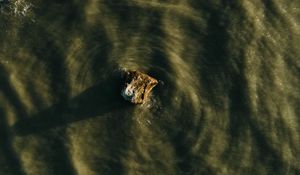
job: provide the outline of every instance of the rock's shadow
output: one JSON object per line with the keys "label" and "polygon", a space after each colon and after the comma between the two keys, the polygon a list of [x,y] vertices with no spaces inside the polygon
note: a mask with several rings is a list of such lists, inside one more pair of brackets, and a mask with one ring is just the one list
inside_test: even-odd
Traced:
{"label": "rock's shadow", "polygon": [[94,117],[103,115],[109,112],[126,108],[132,105],[123,100],[120,94],[122,80],[121,76],[115,76],[115,77],[102,81],[91,87],[86,90],[77,96],[67,101],[63,101],[59,103],[55,104],[49,108],[42,111],[32,116],[19,120],[13,127],[17,135],[25,135],[39,133],[52,128],[61,127],[67,126],[70,123]]}

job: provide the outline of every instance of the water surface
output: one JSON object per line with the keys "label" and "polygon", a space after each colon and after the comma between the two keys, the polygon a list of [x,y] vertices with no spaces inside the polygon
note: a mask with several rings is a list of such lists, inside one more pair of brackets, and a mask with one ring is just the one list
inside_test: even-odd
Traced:
{"label": "water surface", "polygon": [[[239,0],[235,1],[217,0],[67,0],[44,1],[40,0],[9,0],[0,2],[0,175],[150,175],[187,175],[280,174],[293,175],[300,174],[300,57],[300,3],[296,0]],[[134,106],[124,101],[120,94],[121,83],[120,70],[141,70],[163,82],[155,88],[151,97],[145,104]]]}

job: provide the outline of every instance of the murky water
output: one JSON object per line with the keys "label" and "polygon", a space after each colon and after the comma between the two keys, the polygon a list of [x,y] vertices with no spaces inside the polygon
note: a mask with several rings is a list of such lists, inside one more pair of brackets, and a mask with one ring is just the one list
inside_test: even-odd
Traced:
{"label": "murky water", "polygon": [[[300,174],[300,42],[300,4],[298,0],[243,0],[233,1],[209,0],[68,0],[43,1],[39,0],[2,0],[0,4],[0,174],[7,175],[107,175],[176,175],[187,175],[280,174],[293,175]],[[125,69],[143,71],[163,82],[156,86],[149,101],[142,105],[131,105],[124,101],[120,94],[120,71]]]}

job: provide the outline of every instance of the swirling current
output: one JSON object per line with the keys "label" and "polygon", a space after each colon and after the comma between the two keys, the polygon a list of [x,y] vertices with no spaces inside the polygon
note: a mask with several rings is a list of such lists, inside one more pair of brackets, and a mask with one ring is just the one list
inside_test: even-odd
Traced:
{"label": "swirling current", "polygon": [[[0,0],[0,175],[187,175],[300,175],[300,4],[299,0],[138,0]],[[123,83],[119,73],[124,70],[137,70],[147,73],[160,81],[147,102],[141,105],[131,105],[122,99],[120,92]]]}

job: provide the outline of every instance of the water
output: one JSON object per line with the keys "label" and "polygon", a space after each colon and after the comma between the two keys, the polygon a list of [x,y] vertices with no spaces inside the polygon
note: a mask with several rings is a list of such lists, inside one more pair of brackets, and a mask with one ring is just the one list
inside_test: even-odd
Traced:
{"label": "water", "polygon": [[[213,0],[209,1],[199,0],[93,0],[49,1],[12,0],[0,2],[0,157],[0,174],[7,175],[106,175],[124,174],[135,175],[173,175],[280,174],[293,175],[300,174],[300,88],[300,48],[300,3],[296,0],[249,0],[229,1]],[[123,100],[120,94],[121,82],[120,71],[125,69],[143,71],[163,82],[154,88],[152,96],[145,104],[134,106]]]}

